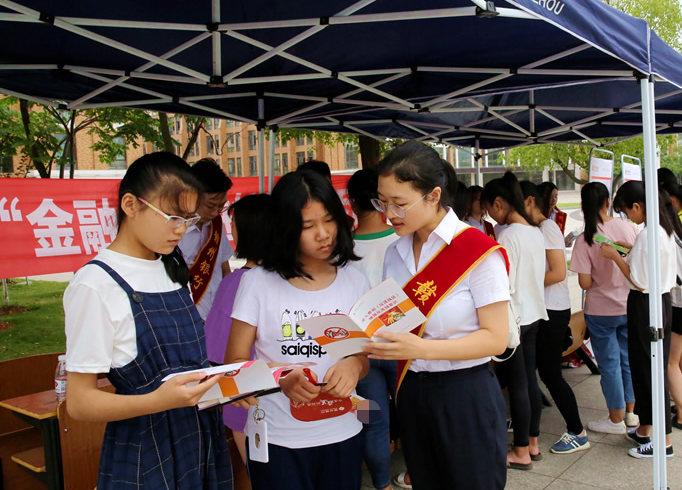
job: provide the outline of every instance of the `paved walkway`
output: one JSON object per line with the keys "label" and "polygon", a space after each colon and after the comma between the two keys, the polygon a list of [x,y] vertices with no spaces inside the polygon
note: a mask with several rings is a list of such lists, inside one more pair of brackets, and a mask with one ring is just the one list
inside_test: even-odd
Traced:
{"label": "paved walkway", "polygon": [[[544,460],[534,463],[533,471],[508,470],[507,490],[573,490],[584,489],[641,490],[653,488],[652,460],[638,460],[629,456],[626,451],[633,446],[624,436],[600,434],[588,431],[591,446],[588,450],[566,455],[556,455],[549,452],[549,448],[566,430],[564,421],[555,406],[543,409],[541,424],[540,445]],[[574,389],[583,423],[605,417],[607,413],[598,375],[592,375],[586,367],[575,369],[564,369],[564,376]],[[668,487],[672,490],[682,490],[682,431],[673,428],[672,441],[677,453],[674,458],[667,460]],[[406,468],[400,450],[394,454],[394,474]],[[365,471],[363,477],[363,488],[372,488],[369,474]],[[541,385],[544,392],[548,394],[547,390]]]}

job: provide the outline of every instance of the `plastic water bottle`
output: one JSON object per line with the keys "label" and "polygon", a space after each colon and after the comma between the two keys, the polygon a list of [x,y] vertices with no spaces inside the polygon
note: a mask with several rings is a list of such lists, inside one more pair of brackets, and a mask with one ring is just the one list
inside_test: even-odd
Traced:
{"label": "plastic water bottle", "polygon": [[58,358],[58,365],[55,372],[55,387],[56,399],[57,403],[58,403],[66,399],[67,379],[67,375],[65,365],[66,356],[61,354]]}

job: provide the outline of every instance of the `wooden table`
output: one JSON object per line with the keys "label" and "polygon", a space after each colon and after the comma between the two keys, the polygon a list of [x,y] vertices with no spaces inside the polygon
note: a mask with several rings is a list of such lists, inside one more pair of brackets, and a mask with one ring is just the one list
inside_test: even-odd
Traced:
{"label": "wooden table", "polygon": [[[16,455],[17,459],[22,459],[21,465],[37,478],[46,483],[48,490],[63,490],[63,479],[62,460],[56,397],[54,389],[0,401],[0,406],[12,411],[15,416],[36,427],[42,432],[43,439],[44,469],[32,465],[30,461],[38,452],[39,448]],[[110,384],[106,378],[98,379],[98,387],[101,388]]]}
{"label": "wooden table", "polygon": [[15,416],[36,427],[41,431],[43,437],[44,469],[36,466],[30,461],[31,456],[35,456],[36,449],[15,456],[23,461],[20,464],[29,470],[34,476],[47,484],[48,490],[63,490],[63,484],[60,441],[55,390],[49,390],[41,392],[0,401],[0,406],[12,411]]}

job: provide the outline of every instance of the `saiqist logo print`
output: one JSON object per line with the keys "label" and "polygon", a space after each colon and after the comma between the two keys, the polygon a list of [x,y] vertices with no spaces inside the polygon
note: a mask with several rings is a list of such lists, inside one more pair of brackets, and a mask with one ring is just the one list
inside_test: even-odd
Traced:
{"label": "saiqist logo print", "polygon": [[[319,316],[321,314],[318,310],[313,310],[307,313],[303,310],[293,310],[285,309],[281,316],[281,337],[277,340],[282,342],[281,350],[281,354],[290,356],[321,357],[327,354],[323,348],[313,340],[311,336],[306,334],[305,330],[300,324],[301,320],[311,317]],[[338,309],[334,313],[341,313]]]}

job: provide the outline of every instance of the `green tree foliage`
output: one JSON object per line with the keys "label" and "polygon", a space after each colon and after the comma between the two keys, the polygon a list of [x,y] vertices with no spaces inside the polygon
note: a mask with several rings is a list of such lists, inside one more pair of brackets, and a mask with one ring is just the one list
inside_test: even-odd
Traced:
{"label": "green tree foliage", "polygon": [[682,38],[681,34],[682,18],[682,6],[678,0],[605,0],[606,3],[630,15],[646,20],[650,26],[663,40],[678,51],[682,51]]}

